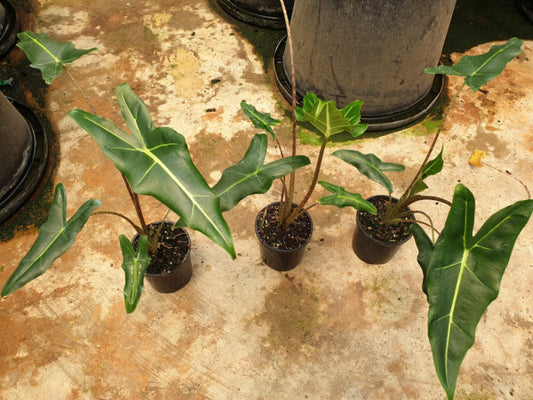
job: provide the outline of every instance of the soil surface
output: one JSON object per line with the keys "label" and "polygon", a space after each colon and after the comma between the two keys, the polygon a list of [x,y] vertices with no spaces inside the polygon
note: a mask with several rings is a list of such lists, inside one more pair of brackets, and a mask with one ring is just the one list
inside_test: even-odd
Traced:
{"label": "soil surface", "polygon": [[303,246],[309,239],[312,233],[312,224],[308,214],[302,214],[285,230],[280,226],[279,211],[279,204],[275,203],[266,207],[259,213],[259,217],[256,221],[256,230],[260,236],[261,241],[274,248],[285,250],[291,250]]}
{"label": "soil surface", "polygon": [[[410,214],[400,219],[408,221],[389,224],[384,224],[385,215],[391,203],[385,198],[375,198],[370,200],[373,203],[377,210],[377,214],[373,215],[365,211],[361,211],[358,213],[359,217],[359,222],[365,232],[366,232],[372,237],[383,242],[390,243],[396,243],[408,238],[411,233],[410,229],[414,216]],[[397,203],[396,202],[393,198],[393,203]]]}
{"label": "soil surface", "polygon": [[[174,265],[178,265],[183,262],[190,248],[190,241],[185,231],[180,228],[173,229],[173,223],[165,222],[160,232],[158,242],[158,249],[156,254],[150,254],[150,263],[146,273],[153,274],[164,274],[170,272]],[[151,229],[151,234],[157,234],[157,230],[162,223],[154,223],[149,225]],[[133,246],[135,250],[137,249],[138,235],[133,239]]]}

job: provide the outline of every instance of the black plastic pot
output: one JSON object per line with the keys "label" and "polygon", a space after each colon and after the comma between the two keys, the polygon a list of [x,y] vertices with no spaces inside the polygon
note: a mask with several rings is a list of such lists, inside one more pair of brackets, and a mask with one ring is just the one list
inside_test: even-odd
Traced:
{"label": "black plastic pot", "polygon": [[19,29],[19,23],[17,15],[14,8],[9,1],[5,0],[0,0],[0,58],[2,58],[14,44],[16,40],[16,35]]}
{"label": "black plastic pot", "polygon": [[[456,0],[431,1],[423,0],[392,1],[388,0],[306,0],[295,3],[290,24],[293,40],[297,94],[300,99],[309,91],[326,100],[334,100],[340,108],[357,99],[364,102],[361,112],[364,122],[370,124],[369,130],[384,130],[395,129],[421,119],[429,110],[440,94],[443,84],[442,76],[424,74],[425,67],[434,67],[438,64],[454,8]],[[275,62],[279,63],[281,58],[282,68],[276,68],[278,85],[285,96],[290,96],[291,91],[288,87],[290,67],[289,51],[282,45],[277,52],[283,51],[283,55],[276,54]]]}
{"label": "black plastic pot", "polygon": [[[369,264],[383,264],[391,260],[401,246],[409,240],[412,236],[411,234],[403,239],[396,242],[384,242],[373,237],[362,227],[360,219],[361,217],[361,211],[358,211],[356,217],[356,226],[353,234],[352,243],[352,247],[356,255],[363,261]],[[388,200],[389,196],[378,195],[365,199],[369,201],[380,199],[384,199]],[[392,202],[397,202],[397,199],[392,198]],[[414,214],[410,216],[414,221]]]}
{"label": "black plastic pot", "polygon": [[307,245],[312,237],[313,229],[313,225],[311,217],[307,211],[302,216],[306,219],[310,226],[310,230],[307,239],[297,247],[292,249],[281,249],[273,247],[266,242],[261,233],[261,228],[260,228],[264,214],[268,212],[268,209],[279,205],[279,201],[268,205],[259,212],[255,221],[255,232],[260,244],[260,250],[261,258],[269,267],[278,271],[287,271],[296,267],[301,261]]}
{"label": "black plastic pot", "polygon": [[[186,230],[180,228],[176,228],[180,235],[181,239],[185,238],[187,245],[187,251],[180,263],[175,263],[163,273],[156,273],[150,272],[150,265],[145,276],[146,279],[155,290],[161,293],[172,293],[184,287],[189,281],[192,275],[192,265],[190,257],[190,238]],[[150,227],[155,229],[162,223],[160,222],[155,222],[147,225]],[[138,234],[131,240],[135,248],[138,238]],[[171,227],[175,224],[171,222],[162,222],[167,225]],[[173,243],[167,243],[166,242],[167,246]]]}
{"label": "black plastic pot", "polygon": [[17,211],[30,197],[39,185],[47,167],[48,155],[48,143],[46,134],[39,120],[31,110],[21,104],[12,102],[0,91],[0,158],[2,165],[0,169],[0,223],[4,221]]}
{"label": "black plastic pot", "polygon": [[[230,15],[246,23],[262,27],[277,29],[285,29],[285,24],[282,9],[279,0],[217,0],[220,6]],[[286,0],[285,3],[289,17],[293,9],[294,0]]]}

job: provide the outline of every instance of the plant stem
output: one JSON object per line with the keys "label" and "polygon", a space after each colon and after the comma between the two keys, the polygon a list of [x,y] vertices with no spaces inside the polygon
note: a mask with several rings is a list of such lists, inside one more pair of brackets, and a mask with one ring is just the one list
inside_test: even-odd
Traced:
{"label": "plant stem", "polygon": [[93,215],[103,214],[110,215],[114,215],[119,217],[127,221],[135,230],[139,235],[145,234],[144,229],[134,223],[131,219],[120,213],[111,211],[98,211],[93,213]]}
{"label": "plant stem", "polygon": [[79,84],[75,78],[70,72],[68,68],[64,65],[63,66],[63,67],[65,71],[72,81],[73,82],[77,89],[81,94],[93,114],[96,114],[96,111],[94,106],[93,106],[85,92]]}
{"label": "plant stem", "polygon": [[[295,112],[297,104],[297,99],[295,73],[294,56],[291,29],[288,14],[284,0],[280,0],[287,32],[287,44],[289,52],[291,75],[291,81],[292,101],[291,105],[292,121],[292,148],[291,152],[292,156],[296,156],[297,126],[296,114]],[[291,213],[292,204],[294,195],[295,185],[295,179],[296,175],[294,171],[289,176],[289,186],[287,196],[282,196],[282,200],[280,204],[280,222],[282,222],[282,226],[287,225],[285,223]]]}

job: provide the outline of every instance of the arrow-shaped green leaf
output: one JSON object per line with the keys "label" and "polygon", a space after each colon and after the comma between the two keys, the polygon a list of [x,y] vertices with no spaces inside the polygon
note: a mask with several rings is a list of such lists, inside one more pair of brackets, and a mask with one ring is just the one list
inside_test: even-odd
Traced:
{"label": "arrow-shaped green leaf", "polygon": [[67,200],[65,188],[60,182],[56,187],[54,197],[49,212],[49,216],[47,220],[41,227],[37,238],[27,254],[20,262],[17,268],[9,278],[2,289],[1,295],[6,296],[12,293],[31,281],[44,273],[56,259],[66,252],[73,244],[77,235],[81,230],[95,209],[101,205],[101,201],[92,199],[84,203],[68,221],[66,212],[67,206]]}
{"label": "arrow-shaped green leaf", "polygon": [[298,156],[283,158],[264,165],[264,161],[268,143],[268,137],[263,134],[256,134],[252,140],[248,149],[242,160],[224,171],[220,180],[213,188],[215,192],[220,199],[220,206],[222,211],[226,211],[232,208],[241,200],[249,195],[259,193],[266,193],[270,188],[274,180],[284,176],[298,168],[309,164],[310,160],[305,156]]}
{"label": "arrow-shaped green leaf", "polygon": [[332,205],[341,208],[348,206],[352,207],[356,210],[363,210],[375,215],[377,211],[374,205],[370,202],[366,200],[358,193],[352,193],[347,191],[342,187],[324,181],[320,181],[319,184],[332,193],[332,195],[322,197],[317,200],[321,205]]}
{"label": "arrow-shaped green leaf", "polygon": [[304,99],[304,103],[303,107],[297,107],[295,111],[296,115],[298,121],[306,121],[310,123],[328,140],[331,136],[345,131],[350,133],[354,137],[361,135],[369,125],[360,123],[361,118],[360,113],[362,102],[358,101],[353,102],[345,106],[342,110],[338,109],[334,101],[325,101],[318,98],[314,93],[307,93]]}
{"label": "arrow-shaped green leaf", "polygon": [[43,33],[38,34],[30,31],[25,31],[17,35],[19,39],[17,46],[22,49],[31,63],[31,67],[39,69],[46,84],[51,84],[55,78],[61,74],[64,65],[72,62],[78,59],[84,55],[97,49],[98,48],[84,49],[76,49],[72,42],[61,42],[53,40],[47,35]]}
{"label": "arrow-shaped green leaf", "polygon": [[125,235],[120,235],[119,239],[123,257],[122,269],[124,270],[125,274],[124,300],[127,313],[131,313],[135,311],[143,291],[144,277],[148,268],[150,261],[148,250],[148,239],[146,235],[141,235],[137,245],[137,251],[135,251],[129,239]]}
{"label": "arrow-shaped green leaf", "polygon": [[523,41],[517,38],[512,38],[502,45],[493,45],[487,53],[475,56],[464,56],[453,66],[439,66],[435,68],[426,68],[424,72],[432,74],[440,74],[461,76],[465,76],[465,82],[475,93],[485,84],[500,74],[508,63],[519,54],[522,52],[521,48]]}
{"label": "arrow-shaped green leaf", "polygon": [[261,129],[267,132],[271,135],[272,139],[275,139],[275,134],[271,127],[279,125],[282,122],[278,120],[271,117],[270,114],[266,113],[259,112],[254,106],[244,101],[240,103],[242,109],[244,113],[250,120],[256,128]]}
{"label": "arrow-shaped green leaf", "polygon": [[378,157],[373,154],[363,154],[354,150],[346,150],[338,150],[332,153],[332,155],[339,158],[353,166],[355,166],[359,171],[370,179],[380,184],[390,193],[392,193],[393,189],[391,182],[382,172],[399,172],[405,169],[403,165],[392,163],[383,163]]}
{"label": "arrow-shaped green leaf", "polygon": [[482,315],[488,306],[498,295],[501,280],[511,255],[514,244],[519,234],[528,221],[533,211],[533,200],[519,201],[499,211],[490,217],[473,237],[472,232],[474,224],[475,202],[472,193],[462,185],[456,185],[452,207],[447,218],[445,226],[432,252],[426,272],[426,278],[428,301],[430,306],[428,318],[428,333],[432,349],[436,371],[449,399],[453,399],[460,366],[468,350],[474,343],[476,327]]}
{"label": "arrow-shaped green leaf", "polygon": [[110,121],[98,116],[79,110],[73,110],[68,114],[96,140],[103,152],[126,177],[135,193],[153,196],[180,216],[185,225],[201,232],[223,248],[235,259],[236,255],[230,230],[221,213],[219,199],[192,162],[184,137],[172,129],[165,127],[155,128],[146,106],[133,92],[126,83],[117,87],[117,96],[123,116],[131,132],[131,135],[123,131]]}

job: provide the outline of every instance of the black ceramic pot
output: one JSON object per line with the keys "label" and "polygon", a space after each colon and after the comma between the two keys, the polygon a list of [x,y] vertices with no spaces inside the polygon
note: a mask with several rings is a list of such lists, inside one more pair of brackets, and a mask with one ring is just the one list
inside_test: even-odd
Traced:
{"label": "black ceramic pot", "polygon": [[[293,40],[296,86],[299,99],[307,92],[312,92],[321,98],[335,101],[340,108],[355,100],[362,100],[364,104],[361,111],[363,122],[370,124],[369,130],[382,130],[395,129],[417,121],[425,116],[442,90],[442,76],[425,74],[424,69],[438,64],[456,1],[450,0],[435,1],[419,0],[392,1],[388,0],[306,0],[295,2],[290,25]],[[284,45],[281,57],[276,51],[275,63],[281,59],[282,68],[275,68],[278,85],[286,98],[292,91],[285,87],[290,80],[290,55]]]}
{"label": "black ceramic pot", "polygon": [[268,213],[270,209],[279,207],[279,201],[268,205],[259,212],[255,221],[255,232],[260,244],[260,252],[263,262],[271,268],[280,271],[287,271],[296,267],[301,261],[307,245],[312,237],[313,229],[313,225],[311,217],[307,211],[295,221],[295,223],[302,222],[309,226],[308,232],[304,242],[301,242],[299,246],[291,249],[282,249],[274,247],[267,243],[267,242],[263,236],[263,231],[262,226],[265,213]]}
{"label": "black ceramic pot", "polygon": [[[284,29],[285,25],[283,13],[279,0],[217,0],[220,6],[230,15],[246,23],[262,27],[277,29]],[[294,0],[286,0],[285,3],[289,17],[293,9]]]}
{"label": "black ceramic pot", "polygon": [[[353,234],[352,243],[352,247],[356,255],[363,261],[369,264],[384,264],[391,260],[401,246],[409,240],[412,236],[412,233],[398,241],[392,242],[384,242],[373,237],[362,227],[361,220],[361,211],[358,211],[356,217],[356,226]],[[388,200],[390,196],[373,196],[365,200],[372,202],[373,199],[384,199]],[[392,202],[397,202],[397,199],[392,198]],[[414,213],[410,216],[414,221]]]}
{"label": "black ceramic pot", "polygon": [[16,35],[19,29],[19,24],[16,12],[10,2],[6,0],[0,0],[0,57],[1,59],[14,44],[16,40]]}
{"label": "black ceramic pot", "polygon": [[[175,233],[176,238],[171,241],[165,242],[166,246],[170,247],[177,242],[186,242],[187,249],[185,254],[182,258],[182,262],[174,263],[170,266],[166,267],[164,272],[160,273],[153,272],[153,268],[152,261],[148,269],[145,278],[155,290],[161,293],[172,293],[184,287],[189,281],[192,275],[192,265],[190,257],[190,238],[187,232],[181,228],[176,228],[173,232],[173,238]],[[161,222],[148,224],[149,228],[157,229]],[[135,249],[138,239],[138,234],[132,240]],[[174,224],[172,222],[162,222],[171,229]],[[163,246],[159,251],[162,251]]]}

